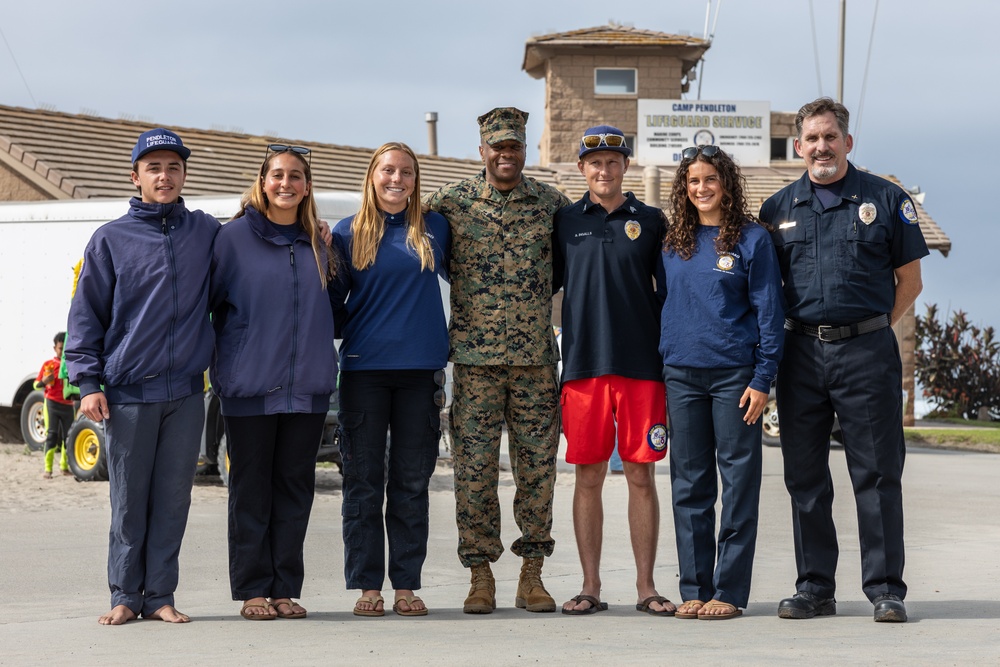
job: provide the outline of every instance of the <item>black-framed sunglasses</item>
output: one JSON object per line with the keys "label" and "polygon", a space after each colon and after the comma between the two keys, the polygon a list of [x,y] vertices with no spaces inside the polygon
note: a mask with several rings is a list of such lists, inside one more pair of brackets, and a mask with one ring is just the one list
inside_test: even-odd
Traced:
{"label": "black-framed sunglasses", "polygon": [[682,151],[682,158],[685,160],[691,160],[697,157],[699,153],[707,158],[712,158],[722,151],[717,145],[706,145],[704,146],[693,146],[686,148]]}
{"label": "black-framed sunglasses", "polygon": [[273,143],[267,145],[265,155],[265,163],[270,152],[277,153],[292,152],[298,155],[307,157],[308,163],[311,169],[311,149],[306,147]]}
{"label": "black-framed sunglasses", "polygon": [[595,134],[583,136],[581,141],[584,147],[588,149],[598,148],[602,145],[614,148],[623,147],[627,147],[625,139],[622,135],[614,134]]}

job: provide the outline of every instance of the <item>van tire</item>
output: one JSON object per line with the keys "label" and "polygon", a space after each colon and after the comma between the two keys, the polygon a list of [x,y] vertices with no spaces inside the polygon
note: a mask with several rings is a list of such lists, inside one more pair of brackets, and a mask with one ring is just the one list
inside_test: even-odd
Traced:
{"label": "van tire", "polygon": [[44,392],[40,390],[34,390],[27,395],[22,406],[20,420],[22,438],[29,448],[34,451],[40,451],[44,449],[47,436],[44,415]]}
{"label": "van tire", "polygon": [[228,488],[229,484],[230,468],[230,459],[228,453],[228,447],[227,436],[224,431],[219,439],[217,454],[217,465],[220,478],[224,485]]}
{"label": "van tire", "polygon": [[780,446],[780,426],[778,417],[777,404],[776,398],[772,392],[761,414],[762,428],[762,443],[767,446]]}

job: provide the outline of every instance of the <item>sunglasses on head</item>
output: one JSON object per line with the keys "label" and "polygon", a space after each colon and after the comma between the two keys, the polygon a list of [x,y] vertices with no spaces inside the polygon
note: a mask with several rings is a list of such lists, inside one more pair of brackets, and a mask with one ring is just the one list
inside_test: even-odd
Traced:
{"label": "sunglasses on head", "polygon": [[265,162],[269,152],[278,153],[291,152],[301,156],[307,156],[309,165],[311,168],[311,149],[305,147],[281,144],[274,143],[267,145],[265,156]]}
{"label": "sunglasses on head", "polygon": [[711,158],[718,154],[721,150],[718,146],[712,145],[708,145],[706,146],[694,146],[686,148],[682,151],[682,158],[685,160],[691,160],[697,157],[699,153],[707,158]]}
{"label": "sunglasses on head", "polygon": [[592,135],[586,135],[582,137],[582,143],[585,148],[590,149],[597,148],[602,145],[613,148],[623,147],[627,147],[625,139],[622,135],[614,134],[596,134]]}

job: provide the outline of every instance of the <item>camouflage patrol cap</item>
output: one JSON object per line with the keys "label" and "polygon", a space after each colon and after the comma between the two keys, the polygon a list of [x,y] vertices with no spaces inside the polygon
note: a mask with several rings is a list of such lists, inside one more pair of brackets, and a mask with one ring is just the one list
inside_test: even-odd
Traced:
{"label": "camouflage patrol cap", "polygon": [[504,107],[496,108],[477,118],[480,128],[481,138],[486,144],[490,145],[509,140],[515,140],[525,144],[525,125],[529,114],[513,107]]}

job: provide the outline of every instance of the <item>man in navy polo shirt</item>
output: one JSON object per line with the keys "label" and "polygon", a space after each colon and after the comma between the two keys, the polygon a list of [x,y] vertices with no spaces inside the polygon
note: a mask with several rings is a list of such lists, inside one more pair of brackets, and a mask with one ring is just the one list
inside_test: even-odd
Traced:
{"label": "man in navy polo shirt", "polygon": [[839,549],[832,513],[833,486],[829,468],[829,436],[835,412],[842,428],[846,458],[856,500],[860,538],[863,591],[873,604],[876,622],[906,622],[901,479],[905,450],[902,426],[902,367],[896,338],[890,326],[901,320],[922,289],[920,259],[928,254],[912,201],[900,187],[856,168],[846,160],[853,145],[847,108],[829,98],[820,98],[802,107],[797,114],[795,150],[806,161],[807,173],[763,203],[759,219],[771,224],[787,302],[785,346],[776,381],[786,488],[790,493],[797,571],[796,594],[779,602],[780,618],[800,619],[836,614],[835,578]]}
{"label": "man in navy polo shirt", "polygon": [[100,227],[89,241],[70,312],[65,354],[71,383],[80,387],[82,414],[105,425],[111,505],[108,570],[112,609],[98,619],[102,625],[121,625],[140,616],[182,624],[190,619],[174,608],[174,594],[178,581],[178,557],[187,519],[204,418],[203,375],[211,360],[214,339],[208,315],[208,282],[212,245],[220,223],[201,211],[187,211],[181,196],[190,151],[176,134],[161,127],[141,134],[132,152],[132,181],[139,191],[125,216]]}
{"label": "man in navy polo shirt", "polygon": [[563,605],[563,614],[582,615],[608,609],[601,600],[600,559],[603,529],[602,487],[617,437],[629,493],[629,525],[637,572],[637,610],[656,615],[673,615],[676,606],[656,592],[653,574],[660,519],[654,475],[655,462],[664,459],[667,445],[665,390],[661,375],[662,363],[658,348],[664,279],[661,255],[665,223],[662,211],[640,203],[632,193],[623,193],[622,186],[631,152],[620,129],[605,125],[589,128],[581,139],[578,167],[587,180],[588,194],[556,213],[553,241],[554,290],[563,287],[562,382],[562,419],[568,445],[567,462],[577,465],[573,506],[574,526],[584,578],[581,593]]}

